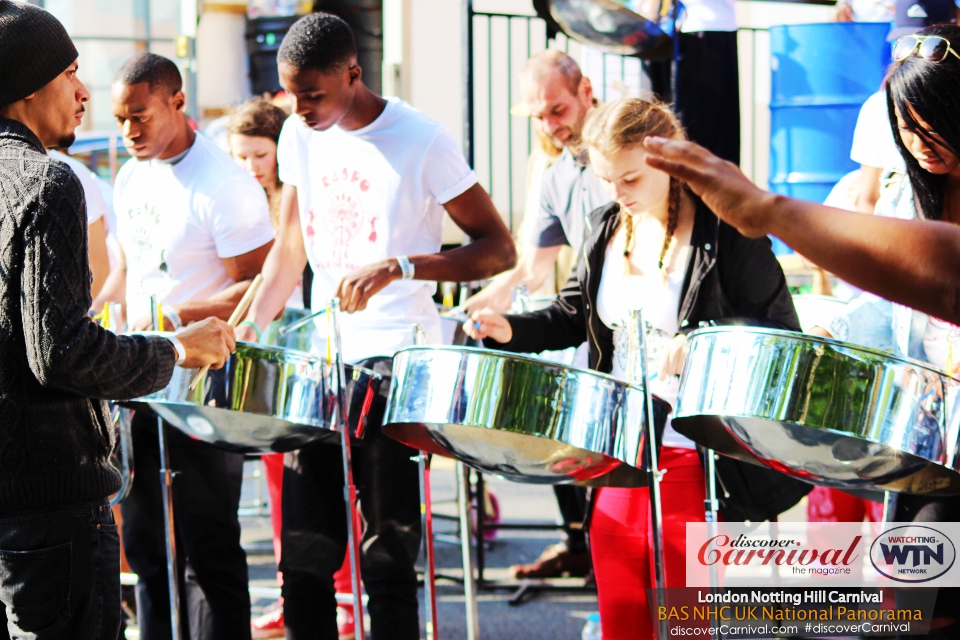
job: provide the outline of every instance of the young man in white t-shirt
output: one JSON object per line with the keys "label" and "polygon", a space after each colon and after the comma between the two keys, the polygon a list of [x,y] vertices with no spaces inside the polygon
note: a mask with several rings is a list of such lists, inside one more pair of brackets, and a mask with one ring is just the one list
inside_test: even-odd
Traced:
{"label": "young man in white t-shirt", "polygon": [[108,206],[101,192],[101,179],[80,161],[56,150],[52,150],[48,153],[53,157],[66,163],[76,174],[82,186],[86,203],[88,232],[88,254],[92,276],[91,293],[96,298],[110,271],[107,243],[107,218],[110,216]]}
{"label": "young man in white t-shirt", "polygon": [[[432,343],[440,342],[439,318],[432,299],[436,281],[470,281],[486,278],[513,266],[517,257],[510,234],[446,128],[400,100],[385,100],[364,87],[351,28],[337,17],[317,12],[300,19],[287,33],[278,54],[281,83],[292,99],[294,115],[286,122],[279,143],[280,176],[284,185],[277,242],[264,265],[264,282],[247,317],[263,329],[281,310],[309,259],[315,273],[312,300],[317,309],[333,296],[341,298],[343,354],[347,362],[362,362],[386,375],[371,410],[364,442],[355,449],[354,466],[365,528],[361,544],[361,572],[368,595],[373,639],[402,640],[420,638],[415,565],[421,538],[416,452],[384,436],[380,430],[393,353],[412,343],[412,324],[420,323]],[[332,575],[342,564],[347,542],[340,451],[326,443],[288,454],[285,463],[281,565],[287,638],[337,638],[336,609]],[[468,245],[440,253],[443,210],[474,240]]]}
{"label": "young man in white t-shirt", "polygon": [[[147,329],[150,324],[150,297],[155,294],[163,304],[165,330],[208,316],[228,318],[251,280],[260,270],[274,239],[266,198],[260,185],[211,141],[192,131],[183,112],[184,100],[179,72],[172,61],[154,54],[137,54],[120,68],[111,87],[112,108],[132,158],[118,173],[114,196],[121,255],[100,299],[125,300],[132,329]],[[174,490],[178,543],[186,563],[181,572],[185,586],[181,617],[190,628],[190,638],[250,638],[246,556],[240,546],[240,526],[237,518],[244,456],[219,450],[167,427],[171,464],[177,474]],[[130,566],[138,575],[138,619],[142,638],[168,637],[170,624],[160,488],[156,417],[138,410],[132,425],[137,479],[122,506],[125,547]]]}

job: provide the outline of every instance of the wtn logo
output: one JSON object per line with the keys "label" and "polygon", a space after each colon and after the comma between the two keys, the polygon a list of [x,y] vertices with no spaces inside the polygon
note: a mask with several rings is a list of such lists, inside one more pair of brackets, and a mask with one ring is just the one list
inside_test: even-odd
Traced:
{"label": "wtn logo", "polygon": [[956,555],[956,551],[952,541],[939,531],[923,526],[911,525],[891,529],[880,535],[873,543],[870,550],[870,559],[875,569],[884,576],[900,582],[925,582],[933,580],[945,574],[953,565]]}
{"label": "wtn logo", "polygon": [[[917,567],[922,563],[928,566],[932,560],[942,565],[944,557],[944,543],[937,544],[935,552],[928,544],[912,544],[902,545],[896,544],[889,546],[881,542],[880,546],[884,561],[888,565],[906,565],[912,556],[912,566]],[[936,540],[931,538],[931,542]]]}

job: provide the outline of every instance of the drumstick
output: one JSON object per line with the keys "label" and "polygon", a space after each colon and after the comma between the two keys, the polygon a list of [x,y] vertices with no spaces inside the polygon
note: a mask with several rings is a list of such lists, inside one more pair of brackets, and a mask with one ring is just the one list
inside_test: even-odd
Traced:
{"label": "drumstick", "polygon": [[[235,328],[240,322],[245,315],[263,281],[263,274],[258,274],[254,279],[228,320],[230,326]],[[206,365],[199,370],[190,385],[188,390],[193,391],[199,382],[206,374],[210,368],[210,365]]]}

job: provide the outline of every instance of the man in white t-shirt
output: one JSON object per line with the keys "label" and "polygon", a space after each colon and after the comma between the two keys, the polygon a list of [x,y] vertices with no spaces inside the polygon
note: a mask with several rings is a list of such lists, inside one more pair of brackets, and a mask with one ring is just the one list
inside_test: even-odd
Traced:
{"label": "man in white t-shirt", "polygon": [[[163,304],[164,324],[167,331],[206,316],[228,318],[251,280],[260,270],[274,239],[266,198],[260,185],[210,140],[192,131],[183,112],[184,100],[179,72],[174,62],[154,54],[137,54],[120,68],[111,87],[112,108],[132,158],[118,173],[114,195],[121,255],[100,299],[125,300],[132,329],[144,329],[150,326],[150,297],[155,294]],[[167,427],[171,466],[177,474],[174,489],[178,545],[184,558],[182,613],[191,638],[250,638],[250,606],[245,555],[240,545],[240,529],[237,516],[242,478],[243,455],[222,451]],[[160,488],[156,417],[138,410],[132,426],[137,477],[129,497],[121,504],[126,555],[139,580],[137,587],[138,616],[141,638],[168,637],[170,623]]]}
{"label": "man in white t-shirt", "polygon": [[[513,266],[517,257],[510,234],[449,133],[442,125],[401,101],[377,96],[363,85],[352,31],[345,21],[329,14],[315,13],[301,18],[286,34],[278,54],[281,83],[291,98],[294,114],[285,124],[278,146],[279,173],[284,184],[278,239],[264,266],[265,283],[256,296],[248,318],[263,328],[278,314],[309,260],[315,273],[312,298],[316,309],[336,295],[341,299],[343,352],[346,362],[359,362],[384,374],[385,379],[371,408],[363,443],[355,448],[353,461],[364,524],[361,545],[361,572],[368,595],[373,639],[419,639],[417,581],[414,566],[421,540],[416,452],[382,435],[380,428],[394,351],[412,344],[412,324],[420,323],[432,344],[441,341],[439,317],[432,298],[436,281],[470,281],[486,278]],[[332,575],[342,564],[347,542],[340,451],[324,443],[286,455],[283,498],[282,573],[287,638],[337,638],[336,605]],[[468,245],[440,253],[443,210],[474,240]]]}
{"label": "man in white t-shirt", "polygon": [[103,196],[99,178],[82,162],[59,151],[51,150],[50,155],[68,164],[80,180],[86,202],[88,233],[88,251],[92,276],[91,293],[96,298],[110,271],[110,265],[107,246],[107,220],[109,216],[108,205]]}

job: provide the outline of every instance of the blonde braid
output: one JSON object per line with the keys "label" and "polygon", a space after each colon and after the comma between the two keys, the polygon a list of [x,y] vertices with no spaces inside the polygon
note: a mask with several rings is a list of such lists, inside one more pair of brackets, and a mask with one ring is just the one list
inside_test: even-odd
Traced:
{"label": "blonde braid", "polygon": [[625,228],[625,239],[623,255],[624,257],[624,276],[628,276],[631,274],[630,255],[632,250],[633,238],[633,216],[621,206],[620,211],[622,222]]}
{"label": "blonde braid", "polygon": [[665,274],[664,263],[668,251],[672,243],[673,237],[679,222],[679,212],[682,190],[682,185],[678,179],[671,177],[670,179],[668,201],[668,218],[664,241],[658,263],[658,269]]}

